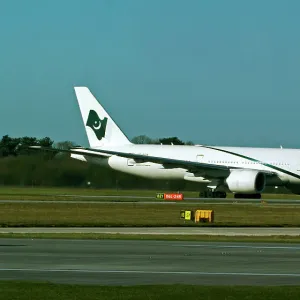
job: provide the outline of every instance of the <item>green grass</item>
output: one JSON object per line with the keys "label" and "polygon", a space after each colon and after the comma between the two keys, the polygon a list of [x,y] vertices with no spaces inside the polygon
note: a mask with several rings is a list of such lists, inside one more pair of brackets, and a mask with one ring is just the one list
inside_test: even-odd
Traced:
{"label": "green grass", "polygon": [[[17,187],[2,187],[0,190],[0,200],[53,200],[57,201],[62,200],[81,200],[104,201],[145,201],[145,199],[127,199],[118,196],[129,196],[152,197],[151,199],[147,199],[147,201],[162,201],[156,198],[156,193],[162,191],[136,190],[110,190],[106,189],[62,188]],[[185,197],[198,197],[199,193],[197,192],[184,192]],[[104,196],[110,196],[107,198],[102,198]],[[98,199],[97,196],[102,196]],[[115,197],[112,199],[111,197]]]}
{"label": "green grass", "polygon": [[[117,199],[118,196],[141,196],[153,197],[153,200],[160,201],[156,199],[156,192],[171,192],[173,191],[137,190],[122,190],[100,189],[78,188],[37,187],[9,187],[5,186],[0,188],[0,199],[19,200],[81,200],[85,197],[78,197],[74,199],[66,195],[89,196],[93,196],[92,200],[108,200],[103,198],[97,198],[94,196],[117,196],[114,200],[123,201],[129,201],[124,199]],[[286,194],[263,194],[262,198],[266,200],[269,199],[300,199],[300,195]],[[191,197],[198,198],[200,192],[192,191],[184,191],[184,196],[188,198]],[[228,194],[227,198],[233,198],[233,194]],[[138,201],[137,199],[131,199],[134,201]]]}
{"label": "green grass", "polygon": [[119,240],[149,240],[172,241],[188,241],[211,242],[245,242],[272,243],[300,243],[300,236],[253,236],[223,236],[201,235],[159,235],[137,234],[139,235],[131,234],[113,234],[81,233],[0,233],[0,238],[14,238],[37,239],[79,239],[100,240],[104,239]]}
{"label": "green grass", "polygon": [[[83,202],[81,201],[87,202],[87,203],[92,201],[93,202],[97,201],[98,202],[137,202],[146,201],[157,202],[161,202],[161,200],[155,198],[155,197],[147,199],[143,198],[124,198],[117,195],[113,195],[109,196],[108,195],[104,195],[100,197],[94,196],[93,197],[87,196],[82,196],[78,195],[74,196],[58,195],[0,195],[0,200],[9,200],[13,201],[14,200],[18,201],[22,200],[27,201],[57,201],[55,202],[62,201],[72,201]],[[107,196],[109,197],[104,197]]]}
{"label": "green grass", "polygon": [[9,299],[20,300],[25,299],[38,300],[45,299],[62,300],[90,300],[100,299],[103,300],[115,300],[120,299],[127,300],[157,300],[161,299],[168,300],[196,299],[207,300],[238,300],[242,299],[253,300],[283,300],[281,299],[298,300],[300,297],[300,287],[296,286],[259,287],[257,286],[210,286],[176,285],[137,286],[122,287],[108,286],[94,286],[72,285],[67,285],[44,283],[18,282],[0,282],[0,299],[11,300]]}
{"label": "green grass", "polygon": [[[157,192],[170,192],[172,191],[138,190],[127,190],[107,189],[73,188],[59,188],[55,187],[51,188],[51,187],[47,188],[37,187],[1,187],[0,191],[0,195],[33,196],[39,196],[72,195],[90,196],[105,195],[111,196],[112,195],[125,195],[148,196],[152,196],[155,198]],[[198,197],[199,192],[188,191],[183,193],[188,197]]]}
{"label": "green grass", "polygon": [[[155,203],[151,204],[125,203],[120,204],[116,203],[0,203],[0,226],[24,226],[28,227],[45,226],[57,227],[86,226],[171,226],[300,226],[300,205],[289,205],[281,206],[261,204],[193,204],[189,205],[180,203],[168,204],[159,204]],[[187,210],[189,209],[212,209],[215,213],[215,222],[211,224],[207,223],[195,223],[180,219],[180,210]]]}

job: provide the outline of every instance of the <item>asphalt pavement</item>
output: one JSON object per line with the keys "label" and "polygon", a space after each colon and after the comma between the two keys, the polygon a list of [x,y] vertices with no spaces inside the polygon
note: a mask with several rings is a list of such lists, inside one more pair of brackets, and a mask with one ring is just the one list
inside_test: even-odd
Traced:
{"label": "asphalt pavement", "polygon": [[25,280],[44,281],[61,283],[110,285],[172,284],[227,285],[300,285],[300,244],[276,244],[192,242],[111,240],[98,240],[26,239],[0,239],[0,280]]}
{"label": "asphalt pavement", "polygon": [[4,227],[0,229],[0,234],[15,233],[23,234],[32,233],[42,234],[47,233],[55,234],[82,233],[109,234],[146,235],[198,235],[221,236],[300,236],[300,227],[222,227]]}

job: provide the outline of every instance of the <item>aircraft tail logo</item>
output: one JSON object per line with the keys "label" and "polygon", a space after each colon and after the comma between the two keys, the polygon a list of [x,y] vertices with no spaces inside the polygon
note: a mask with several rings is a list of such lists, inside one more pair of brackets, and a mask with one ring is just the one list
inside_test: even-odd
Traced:
{"label": "aircraft tail logo", "polygon": [[132,144],[101,105],[93,95],[87,87],[75,87],[75,92],[79,106],[89,143],[92,148],[96,148],[109,146],[118,146],[123,145]]}
{"label": "aircraft tail logo", "polygon": [[86,126],[88,126],[93,130],[99,141],[103,138],[105,137],[107,122],[108,119],[105,117],[101,120],[95,110],[90,110],[86,124]]}

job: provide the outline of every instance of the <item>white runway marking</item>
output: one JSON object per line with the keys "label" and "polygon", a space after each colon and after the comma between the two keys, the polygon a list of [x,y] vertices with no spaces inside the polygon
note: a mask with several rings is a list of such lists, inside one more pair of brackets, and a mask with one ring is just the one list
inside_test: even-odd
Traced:
{"label": "white runway marking", "polygon": [[244,228],[240,227],[236,228],[220,227],[147,227],[23,227],[4,227],[0,229],[0,233],[5,233],[9,234],[14,233],[51,233],[53,234],[58,233],[62,234],[73,233],[121,234],[138,235],[193,235],[236,236],[300,236],[300,228],[282,228],[270,227],[266,228],[258,227]]}
{"label": "white runway marking", "polygon": [[258,246],[237,245],[208,245],[200,244],[202,245],[180,244],[175,244],[171,246],[182,247],[197,247],[216,248],[228,248],[247,249],[273,249],[296,250],[300,250],[300,247],[298,246],[262,246],[264,245]]}
{"label": "white runway marking", "polygon": [[120,273],[125,274],[123,273],[132,274],[154,274],[161,275],[159,274],[172,275],[205,275],[209,276],[210,275],[214,276],[218,275],[223,276],[271,276],[296,277],[300,277],[300,273],[251,273],[244,272],[246,273],[240,272],[204,272],[182,271],[158,271],[136,270],[98,270],[76,269],[45,269],[23,268],[0,268],[0,271],[4,271],[29,272],[63,272],[86,273],[93,273],[104,274],[113,273],[117,274]]}

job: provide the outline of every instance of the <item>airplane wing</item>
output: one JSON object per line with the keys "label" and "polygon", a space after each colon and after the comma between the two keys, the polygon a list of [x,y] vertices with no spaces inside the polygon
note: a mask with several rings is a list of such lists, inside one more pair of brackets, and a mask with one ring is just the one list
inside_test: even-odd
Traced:
{"label": "airplane wing", "polygon": [[95,151],[98,153],[104,153],[110,155],[120,156],[121,157],[134,159],[137,163],[151,162],[163,165],[166,168],[176,168],[193,169],[197,169],[202,168],[214,170],[229,170],[229,168],[225,166],[216,165],[197,162],[185,160],[176,159],[161,157],[152,156],[133,153],[121,152],[117,151],[105,150],[99,150],[97,149],[93,151]]}
{"label": "airplane wing", "polygon": [[[204,176],[208,178],[216,178],[227,177],[232,169],[240,169],[240,167],[228,166],[205,163],[197,162],[193,161],[176,159],[161,157],[151,156],[133,153],[114,151],[101,149],[81,148],[76,148],[68,150],[64,150],[49,148],[45,148],[38,146],[32,146],[29,148],[43,150],[73,153],[78,154],[95,157],[103,157],[116,156],[133,159],[137,163],[151,162],[152,163],[161,164],[165,168],[182,168],[187,170],[192,173],[202,174]],[[271,176],[276,174],[268,171],[261,171],[259,172],[264,172],[265,174]]]}
{"label": "airplane wing", "polygon": [[[89,149],[101,153],[134,159],[137,163],[150,162],[160,164],[167,168],[182,168],[187,170],[193,173],[205,172],[210,177],[218,177],[229,176],[230,170],[235,169],[241,169],[237,166],[229,166],[212,164],[208,163],[204,163],[193,161],[184,160],[152,156],[144,155],[140,154],[123,152],[107,150]],[[258,170],[266,175],[273,176],[277,174],[270,171],[262,170]],[[212,175],[215,173],[212,171],[219,171],[217,176]]]}

